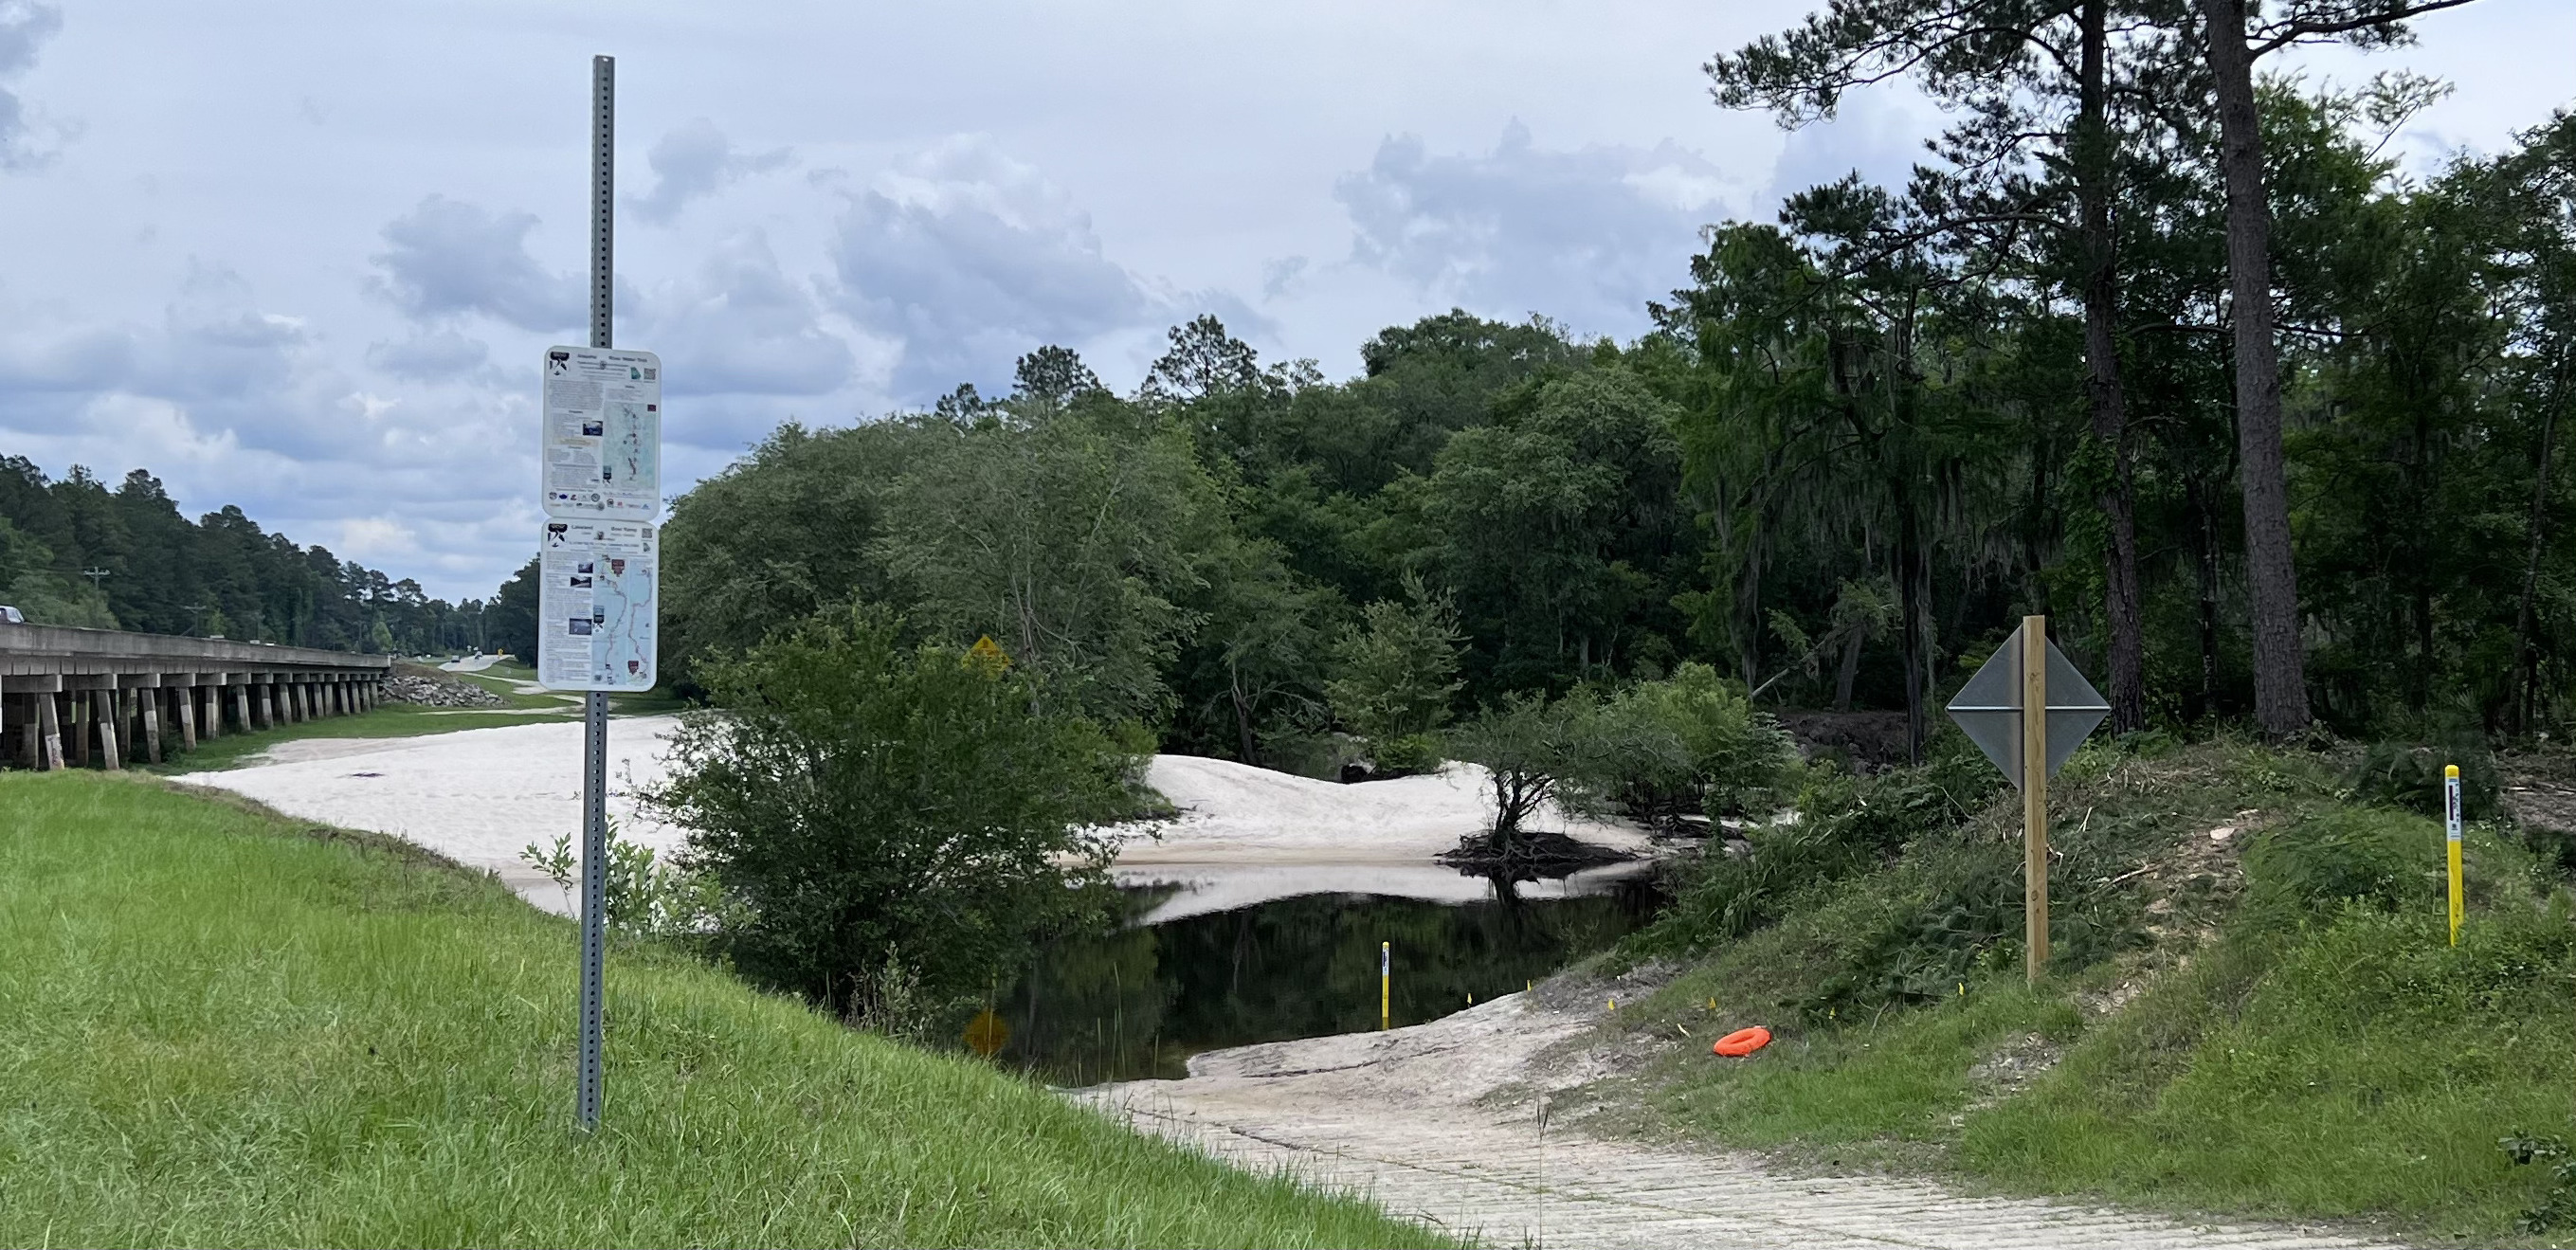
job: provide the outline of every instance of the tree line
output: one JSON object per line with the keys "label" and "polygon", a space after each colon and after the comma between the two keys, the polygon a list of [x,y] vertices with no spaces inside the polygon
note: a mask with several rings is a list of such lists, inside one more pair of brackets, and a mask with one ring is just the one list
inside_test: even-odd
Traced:
{"label": "tree line", "polygon": [[137,468],[112,487],[78,465],[57,481],[26,457],[0,457],[0,602],[17,607],[29,622],[237,639],[373,653],[422,653],[484,646],[495,631],[481,599],[454,605],[427,595],[417,582],[341,560],[323,546],[302,547],[281,534],[268,533],[233,505],[188,521],[154,475]]}
{"label": "tree line", "polygon": [[1066,348],[1033,351],[998,399],[963,386],[932,408],[838,430],[789,426],[678,502],[668,536],[670,638],[679,656],[746,648],[773,626],[851,598],[894,607],[918,630],[957,646],[988,634],[1083,714],[1151,728],[1169,748],[1303,768],[1348,735],[1387,746],[1515,694],[1555,695],[1712,665],[1765,705],[1899,710],[1918,756],[1937,700],[2024,612],[2040,612],[2111,697],[2115,731],[2245,721],[2271,734],[2532,733],[2560,718],[2576,626],[2555,420],[2567,400],[2576,253],[2576,119],[2549,117],[2502,150],[2408,177],[2387,152],[2396,133],[2447,87],[2398,71],[2353,87],[2257,73],[2267,56],[2306,42],[2403,43],[2405,18],[2450,4],[2201,2],[1848,0],[1709,63],[1718,102],[1812,123],[1860,84],[1905,75],[1949,108],[1952,121],[1903,187],[1846,178],[1789,196],[1776,222],[1718,222],[1639,340],[1581,342],[1544,318],[1508,324],[1454,312],[1383,331],[1361,347],[1362,375],[1329,383],[1311,361],[1265,363],[1210,316],[1178,328],[1137,392],[1114,395]]}

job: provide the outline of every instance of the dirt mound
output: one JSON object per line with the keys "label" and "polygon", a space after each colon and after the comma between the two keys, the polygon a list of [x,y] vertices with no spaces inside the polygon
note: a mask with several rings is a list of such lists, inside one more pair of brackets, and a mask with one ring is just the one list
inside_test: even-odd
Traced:
{"label": "dirt mound", "polygon": [[1909,763],[1908,738],[1905,714],[1900,711],[1865,711],[1793,710],[1774,713],[1777,723],[1794,738],[1803,757],[1839,757],[1848,761],[1856,771],[1867,772]]}

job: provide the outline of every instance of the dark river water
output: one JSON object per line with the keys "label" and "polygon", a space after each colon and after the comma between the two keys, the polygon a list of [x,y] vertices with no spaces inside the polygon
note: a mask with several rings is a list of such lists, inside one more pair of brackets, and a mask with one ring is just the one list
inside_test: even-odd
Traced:
{"label": "dark river water", "polygon": [[[1587,897],[1442,903],[1361,893],[1313,894],[1127,928],[1099,937],[1059,943],[994,1008],[1009,1030],[995,1061],[1031,1071],[1054,1085],[1081,1086],[1116,1080],[1185,1077],[1187,1057],[1204,1050],[1376,1028],[1380,1020],[1380,943],[1390,943],[1392,1025],[1418,1024],[1513,991],[1611,943],[1649,920],[1661,900],[1648,876],[1641,876]],[[1130,891],[1139,916],[1168,893]]]}

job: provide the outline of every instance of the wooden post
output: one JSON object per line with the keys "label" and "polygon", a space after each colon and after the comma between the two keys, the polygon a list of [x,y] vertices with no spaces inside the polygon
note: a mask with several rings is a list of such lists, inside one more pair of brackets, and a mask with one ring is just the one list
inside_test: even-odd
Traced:
{"label": "wooden post", "polygon": [[2049,957],[2047,788],[2047,645],[2044,615],[2025,616],[2021,643],[2023,754],[2022,762],[2025,829],[2026,972],[2029,983],[2035,986],[2044,978]]}

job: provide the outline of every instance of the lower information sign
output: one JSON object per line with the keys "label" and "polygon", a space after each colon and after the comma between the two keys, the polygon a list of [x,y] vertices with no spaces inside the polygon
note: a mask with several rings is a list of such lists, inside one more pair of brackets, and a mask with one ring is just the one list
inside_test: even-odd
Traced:
{"label": "lower information sign", "polygon": [[551,521],[544,523],[540,560],[541,580],[537,651],[539,685],[556,690],[642,691],[655,686],[657,661],[658,534],[651,523],[606,521]]}

